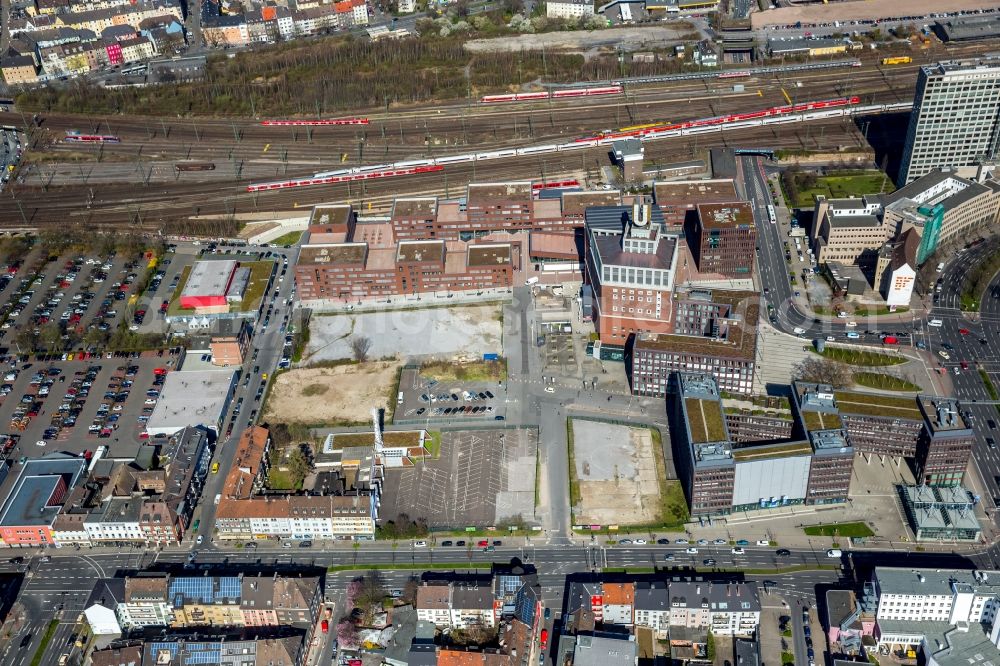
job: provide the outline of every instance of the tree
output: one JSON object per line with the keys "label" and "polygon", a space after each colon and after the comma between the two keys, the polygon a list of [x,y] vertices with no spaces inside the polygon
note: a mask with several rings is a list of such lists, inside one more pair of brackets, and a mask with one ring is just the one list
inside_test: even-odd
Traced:
{"label": "tree", "polygon": [[351,338],[350,345],[354,360],[358,362],[363,362],[367,359],[372,343],[370,338],[363,336],[355,336]]}
{"label": "tree", "polygon": [[45,349],[51,353],[61,346],[62,340],[62,334],[57,324],[50,322],[42,326],[40,330],[40,342]]}
{"label": "tree", "polygon": [[339,647],[348,648],[355,648],[359,646],[357,631],[355,624],[350,619],[345,617],[337,624],[337,639]]}
{"label": "tree", "polygon": [[38,342],[38,337],[33,328],[29,327],[18,328],[18,331],[14,338],[15,344],[18,349],[19,353],[30,353],[36,349]]}
{"label": "tree", "polygon": [[794,367],[793,376],[796,380],[830,385],[834,388],[842,388],[852,383],[852,373],[847,365],[838,361],[819,357],[809,356]]}
{"label": "tree", "polygon": [[296,485],[300,484],[312,470],[312,466],[301,447],[296,446],[289,454],[286,464],[294,480]]}

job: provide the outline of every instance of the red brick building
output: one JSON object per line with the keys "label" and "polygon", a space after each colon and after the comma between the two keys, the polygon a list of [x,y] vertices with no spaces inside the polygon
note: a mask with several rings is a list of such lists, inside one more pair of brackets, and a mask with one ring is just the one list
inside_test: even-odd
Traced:
{"label": "red brick building", "polygon": [[625,345],[631,336],[643,333],[668,333],[673,331],[673,311],[671,298],[677,254],[677,239],[663,234],[662,217],[657,209],[647,204],[637,204],[632,206],[608,206],[587,208],[584,234],[585,280],[594,290],[593,317],[601,342],[616,345]]}
{"label": "red brick building", "polygon": [[698,204],[697,215],[689,229],[687,235],[699,272],[705,274],[717,274],[733,278],[752,278],[755,253],[756,231],[752,211],[748,203],[723,203],[719,204]]}

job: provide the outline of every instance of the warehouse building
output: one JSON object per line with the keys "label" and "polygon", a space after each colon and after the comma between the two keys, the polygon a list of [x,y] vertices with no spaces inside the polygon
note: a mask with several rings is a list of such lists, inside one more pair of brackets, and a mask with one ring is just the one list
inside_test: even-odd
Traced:
{"label": "warehouse building", "polygon": [[[181,308],[195,310],[196,314],[224,313],[228,311],[230,290],[239,265],[236,260],[199,260],[193,266],[184,285],[180,299]],[[243,285],[244,291],[249,275],[248,270]],[[238,300],[242,299],[241,292]]]}

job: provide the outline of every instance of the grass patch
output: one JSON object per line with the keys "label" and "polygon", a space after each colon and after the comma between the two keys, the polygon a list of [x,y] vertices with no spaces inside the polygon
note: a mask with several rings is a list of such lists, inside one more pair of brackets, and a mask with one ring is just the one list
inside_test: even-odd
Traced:
{"label": "grass patch", "polygon": [[607,567],[600,570],[604,573],[640,574],[652,574],[656,573],[656,567]]}
{"label": "grass patch", "polygon": [[573,422],[572,418],[567,418],[566,432],[567,434],[567,454],[569,469],[569,484],[571,517],[575,508],[582,503],[582,496],[575,468]]}
{"label": "grass patch", "polygon": [[666,468],[660,430],[651,427],[655,469],[659,481],[660,501],[660,519],[662,523],[661,529],[669,531],[681,531],[689,518],[689,512],[682,484],[678,479],[671,480],[666,478]]}
{"label": "grass patch", "polygon": [[172,317],[184,314],[184,312],[179,306],[180,297],[185,287],[192,268],[191,264],[182,268],[178,282],[170,298],[167,315]]}
{"label": "grass patch", "polygon": [[823,357],[839,361],[849,365],[873,367],[879,367],[896,365],[906,363],[908,359],[904,357],[884,354],[869,351],[827,346],[821,354]]}
{"label": "grass patch", "polygon": [[818,177],[816,187],[801,190],[796,198],[791,207],[810,208],[814,206],[816,195],[822,195],[828,198],[843,198],[853,196],[859,197],[863,195],[877,193],[881,191],[887,193],[894,191],[895,187],[890,179],[880,172],[874,171],[846,172],[842,174]]}
{"label": "grass patch", "polygon": [[996,400],[1000,399],[997,390],[987,372],[980,368],[978,371],[981,378],[989,395],[991,400]]}
{"label": "grass patch", "polygon": [[428,431],[425,440],[425,446],[428,450],[432,459],[437,459],[440,457],[441,441],[441,431]]}
{"label": "grass patch", "polygon": [[275,266],[273,261],[258,261],[241,264],[241,267],[249,267],[251,272],[248,284],[242,300],[239,305],[235,307],[236,311],[245,312],[258,309],[270,279]]}
{"label": "grass patch", "polygon": [[268,480],[267,484],[269,489],[273,490],[290,491],[296,491],[301,489],[302,484],[294,481],[291,473],[280,469],[275,465],[270,468],[268,472]]}
{"label": "grass patch", "polygon": [[876,316],[894,314],[901,314],[909,311],[909,307],[898,307],[894,310],[890,310],[889,306],[883,306],[878,308],[866,307],[854,307],[854,314],[860,316]]}
{"label": "grass patch", "polygon": [[505,380],[507,376],[506,362],[505,358],[494,361],[475,361],[467,363],[461,363],[445,361],[437,361],[422,365],[419,374],[426,378],[440,381],[498,381]]}
{"label": "grass patch", "polygon": [[874,536],[874,532],[863,522],[851,522],[809,526],[803,528],[804,533],[809,536],[822,536],[839,537],[862,538]]}
{"label": "grass patch", "polygon": [[45,632],[37,649],[30,663],[30,666],[40,666],[43,657],[48,645],[51,641],[59,625],[59,619],[53,619],[47,626]]}
{"label": "grass patch", "polygon": [[278,246],[293,245],[299,241],[303,233],[302,231],[293,231],[284,234],[269,242],[273,246]]}
{"label": "grass patch", "polygon": [[331,566],[327,568],[328,573],[347,571],[378,571],[380,566],[384,566],[387,571],[402,570],[443,570],[454,571],[473,569],[480,570],[484,569],[489,570],[493,566],[491,562],[469,562],[447,563],[387,563],[382,565],[361,563],[349,565],[341,565]]}
{"label": "grass patch", "polygon": [[[419,431],[397,431],[383,432],[383,441],[386,446],[394,447],[398,446],[415,447],[419,445],[420,439]],[[333,445],[337,447],[355,447],[374,446],[374,433],[346,433],[344,434],[334,434]],[[440,447],[440,435],[438,431],[438,451]]]}
{"label": "grass patch", "polygon": [[795,666],[795,661],[794,654],[790,652],[781,652],[781,662],[783,666]]}
{"label": "grass patch", "polygon": [[536,448],[535,486],[534,489],[534,505],[537,509],[539,505],[540,499],[540,451]]}
{"label": "grass patch", "polygon": [[874,372],[859,372],[853,374],[853,381],[857,384],[867,387],[877,389],[896,391],[917,392],[921,390],[920,386],[901,378]]}
{"label": "grass patch", "polygon": [[326,384],[314,383],[306,386],[302,389],[301,394],[306,397],[318,396],[326,393],[330,389]]}

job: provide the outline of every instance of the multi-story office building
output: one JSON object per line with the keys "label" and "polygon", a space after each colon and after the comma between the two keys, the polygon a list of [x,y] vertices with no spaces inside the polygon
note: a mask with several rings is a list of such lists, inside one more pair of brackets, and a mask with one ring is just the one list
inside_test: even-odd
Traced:
{"label": "multi-story office building", "polygon": [[671,298],[678,247],[676,237],[664,234],[659,210],[647,204],[636,204],[630,207],[620,206],[589,207],[586,212],[585,241],[585,280],[594,290],[594,322],[602,343],[624,345],[634,334],[671,332],[673,318]]}
{"label": "multi-story office building", "polygon": [[919,72],[913,109],[911,113],[901,165],[897,181],[902,186],[938,168],[968,166],[997,157],[1000,140],[1000,59],[978,59],[937,63],[922,66]]}
{"label": "multi-story office building", "polygon": [[765,509],[798,504],[822,504],[847,501],[853,451],[842,428],[831,394],[811,388],[798,403],[807,405],[795,410],[797,421],[795,432],[801,436],[734,444],[729,432],[717,384],[709,374],[676,373],[673,377],[668,405],[673,437],[677,438],[676,465],[687,495],[693,515],[719,515],[741,510]]}
{"label": "multi-story office building", "polygon": [[754,292],[692,290],[678,291],[674,305],[676,312],[673,333],[643,333],[635,339],[632,356],[632,389],[637,395],[666,396],[669,375],[674,372],[707,372],[712,374],[722,390],[748,395],[752,390],[756,353],[759,295]]}
{"label": "multi-story office building", "polygon": [[917,401],[924,420],[924,427],[917,445],[917,450],[915,475],[921,483],[934,486],[956,486],[962,483],[971,457],[972,447],[975,437],[973,430],[962,415],[959,404],[955,399],[936,396],[920,396]]}
{"label": "multi-story office building", "polygon": [[891,237],[891,230],[880,217],[882,206],[879,196],[867,196],[862,198],[828,199],[818,195],[814,210],[813,241],[817,262],[821,264],[832,262],[851,264],[875,263],[877,252]]}
{"label": "multi-story office building", "polygon": [[934,169],[896,191],[883,197],[885,206],[883,216],[890,233],[897,237],[910,228],[915,228],[921,236],[921,243],[917,253],[917,263],[921,263],[933,253],[939,243],[970,233],[973,229],[984,228],[995,224],[1000,214],[1000,184],[996,180],[985,178],[982,171],[976,179],[962,178],[950,170]]}
{"label": "multi-story office building", "polygon": [[653,186],[655,204],[660,210],[668,229],[679,231],[687,224],[693,223],[697,214],[697,206],[701,204],[718,204],[741,200],[732,179],[711,180],[678,181],[656,182]]}
{"label": "multi-story office building", "polygon": [[750,205],[745,203],[724,203],[720,204],[698,204],[697,216],[687,235],[699,273],[718,274],[733,278],[752,278],[755,253],[756,230]]}

